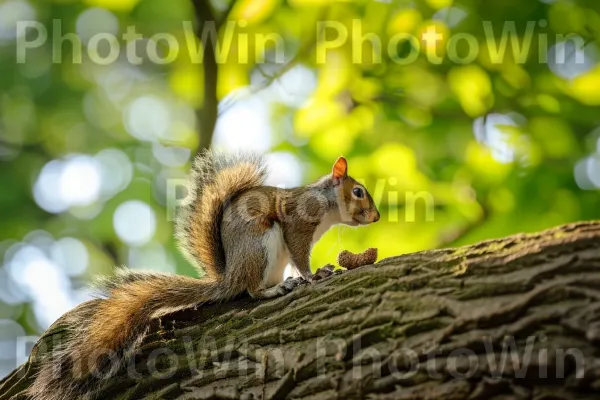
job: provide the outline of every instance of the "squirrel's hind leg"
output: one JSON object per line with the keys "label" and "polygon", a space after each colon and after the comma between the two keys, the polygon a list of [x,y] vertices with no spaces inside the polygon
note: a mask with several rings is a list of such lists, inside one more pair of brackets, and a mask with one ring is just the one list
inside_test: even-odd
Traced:
{"label": "squirrel's hind leg", "polygon": [[278,223],[275,223],[262,235],[260,248],[264,251],[265,259],[264,270],[262,276],[262,281],[259,286],[249,287],[249,292],[252,297],[264,299],[285,295],[301,284],[308,282],[302,278],[289,278],[284,281],[284,272],[290,260],[288,249],[286,245],[281,227]]}
{"label": "squirrel's hind leg", "polygon": [[295,287],[303,280],[284,280],[284,272],[289,260],[289,256],[280,225],[275,222],[267,227],[261,219],[248,221],[243,232],[239,230],[239,225],[234,226],[227,224],[223,225],[224,230],[231,230],[230,234],[223,234],[226,241],[236,236],[236,243],[224,243],[227,262],[227,268],[238,269],[238,273],[226,273],[226,279],[231,281],[225,286],[231,287],[244,288],[252,297],[264,299],[280,296],[290,292]]}

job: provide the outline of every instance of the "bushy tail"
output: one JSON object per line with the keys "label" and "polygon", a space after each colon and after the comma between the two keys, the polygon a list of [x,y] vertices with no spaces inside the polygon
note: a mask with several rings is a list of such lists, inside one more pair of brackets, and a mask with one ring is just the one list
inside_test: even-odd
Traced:
{"label": "bushy tail", "polygon": [[195,159],[188,185],[188,194],[179,209],[176,224],[175,234],[182,252],[191,263],[210,276],[221,275],[225,269],[225,258],[221,240],[220,226],[222,218],[224,205],[233,197],[246,190],[264,184],[267,173],[263,157],[255,154],[234,154],[216,153],[209,150],[201,153]]}
{"label": "bushy tail", "polygon": [[61,400],[75,398],[89,398],[83,393],[91,393],[100,382],[96,377],[116,372],[127,358],[126,349],[134,350],[146,333],[151,320],[175,311],[192,307],[200,303],[222,296],[218,282],[205,278],[201,280],[182,276],[175,276],[146,272],[133,272],[120,268],[115,277],[102,280],[99,287],[107,297],[83,304],[57,322],[65,326],[66,335],[62,338],[62,342],[41,358],[40,370],[29,392],[34,400]]}

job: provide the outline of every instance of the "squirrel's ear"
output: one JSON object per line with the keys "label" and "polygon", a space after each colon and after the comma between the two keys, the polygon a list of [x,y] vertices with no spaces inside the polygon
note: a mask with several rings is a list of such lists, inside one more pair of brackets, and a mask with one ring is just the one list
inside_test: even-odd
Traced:
{"label": "squirrel's ear", "polygon": [[340,180],[346,177],[347,177],[347,161],[344,157],[340,157],[336,162],[333,167],[332,174],[333,178],[337,180]]}

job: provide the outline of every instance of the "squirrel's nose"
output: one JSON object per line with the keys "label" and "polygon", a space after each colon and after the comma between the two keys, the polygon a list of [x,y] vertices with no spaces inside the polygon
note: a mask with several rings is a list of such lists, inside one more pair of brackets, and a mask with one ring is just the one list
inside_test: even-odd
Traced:
{"label": "squirrel's nose", "polygon": [[380,213],[378,212],[376,212],[373,218],[373,222],[375,222],[379,221],[380,217]]}

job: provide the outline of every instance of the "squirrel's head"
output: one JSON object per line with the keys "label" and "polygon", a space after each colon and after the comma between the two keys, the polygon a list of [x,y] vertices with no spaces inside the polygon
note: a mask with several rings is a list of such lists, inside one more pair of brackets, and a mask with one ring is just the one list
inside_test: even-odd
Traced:
{"label": "squirrel's head", "polygon": [[364,186],[348,175],[348,165],[347,161],[344,157],[340,157],[334,164],[332,172],[332,178],[335,192],[336,192],[341,219],[343,224],[354,226],[367,224],[377,222],[380,218],[380,214],[370,194]]}

